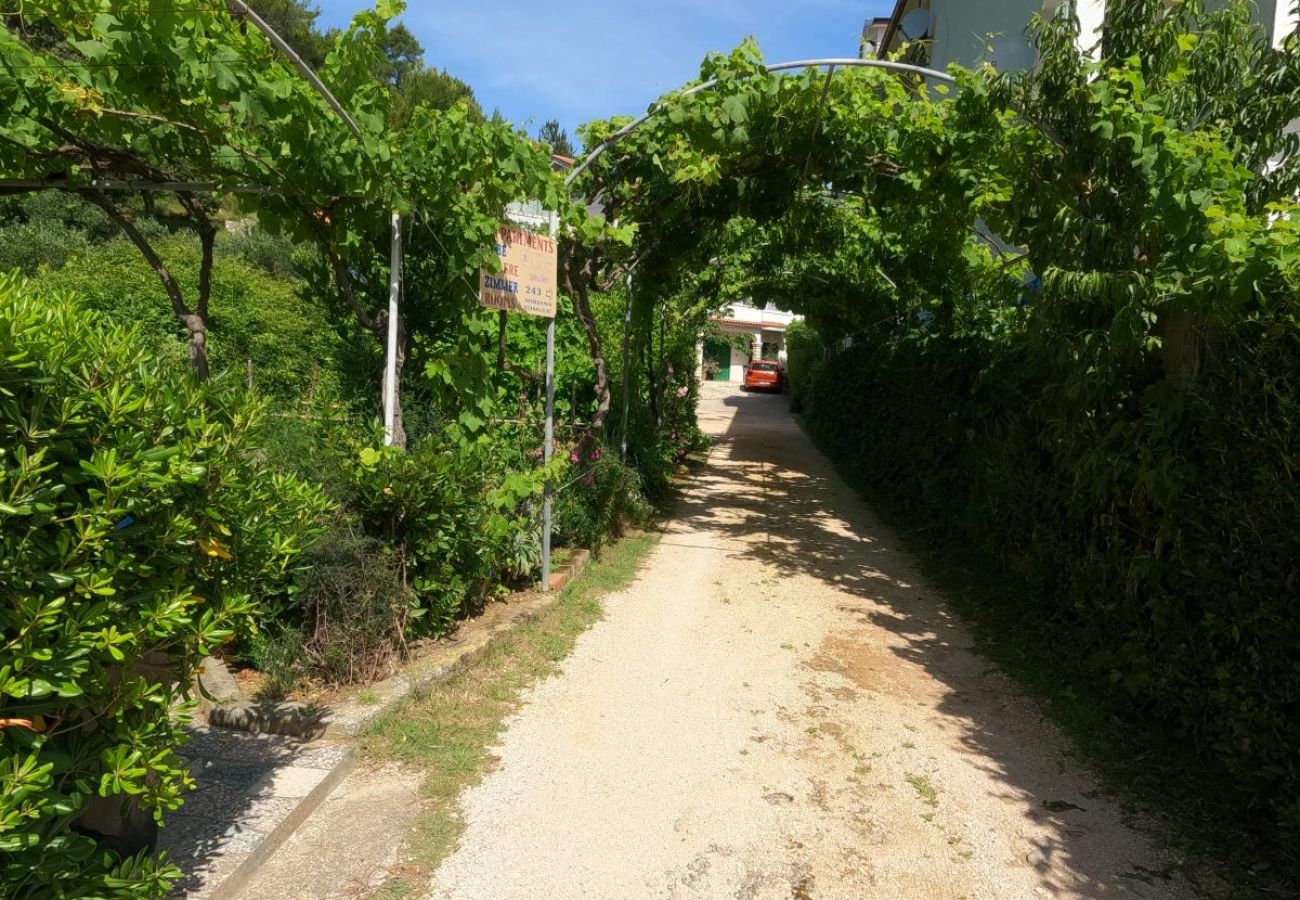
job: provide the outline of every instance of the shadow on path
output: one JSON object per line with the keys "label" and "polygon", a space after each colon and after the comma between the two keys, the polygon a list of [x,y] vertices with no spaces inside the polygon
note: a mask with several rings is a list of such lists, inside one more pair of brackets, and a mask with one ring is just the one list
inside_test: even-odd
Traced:
{"label": "shadow on path", "polygon": [[1078,893],[1088,897],[1182,895],[1169,880],[1172,871],[1151,871],[1136,860],[1151,861],[1150,842],[1126,822],[1087,772],[1070,759],[1065,744],[1037,710],[988,662],[974,653],[970,632],[940,601],[889,531],[852,492],[797,425],[784,396],[706,394],[701,406],[701,425],[719,444],[697,476],[708,488],[683,495],[674,515],[685,531],[709,530],[722,536],[730,554],[764,563],[785,576],[802,575],[832,586],[849,599],[838,608],[861,626],[885,629],[892,661],[876,647],[874,663],[848,633],[834,650],[835,660],[827,660],[825,649],[811,667],[840,673],[868,692],[889,694],[891,678],[903,667],[915,666],[930,677],[921,680],[932,715],[946,733],[955,733],[963,763],[979,768],[997,788],[986,800],[1018,809],[1037,838],[1021,861],[1037,870],[1041,896]]}

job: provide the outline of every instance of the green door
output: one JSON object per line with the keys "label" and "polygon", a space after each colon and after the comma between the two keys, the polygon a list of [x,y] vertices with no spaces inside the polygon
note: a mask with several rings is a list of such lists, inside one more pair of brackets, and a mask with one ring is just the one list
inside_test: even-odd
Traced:
{"label": "green door", "polygon": [[730,381],[731,353],[731,346],[727,341],[714,338],[710,338],[705,341],[704,353],[706,366],[706,372],[712,372],[708,380],[717,381]]}

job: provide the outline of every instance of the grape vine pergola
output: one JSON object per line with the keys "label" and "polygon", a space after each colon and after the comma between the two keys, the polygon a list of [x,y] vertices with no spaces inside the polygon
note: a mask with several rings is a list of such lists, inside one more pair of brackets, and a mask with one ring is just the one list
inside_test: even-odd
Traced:
{"label": "grape vine pergola", "polygon": [[[764,65],[765,72],[772,73],[795,70],[826,69],[827,73],[823,95],[829,90],[831,82],[838,69],[851,68],[879,69],[915,75],[943,84],[956,85],[956,79],[948,73],[916,65],[887,60],[856,58],[826,58],[784,62]],[[664,109],[665,103],[661,101],[652,106],[646,113],[602,140],[577,163],[566,177],[565,185],[571,185],[599,158],[619,141],[631,134]],[[675,92],[672,96],[676,99],[685,98],[718,87],[718,79],[714,78]]]}
{"label": "grape vine pergola", "polygon": [[[194,168],[196,175],[217,177],[179,179],[147,166],[120,166],[129,177],[107,177],[91,168],[91,176],[74,185],[66,181],[52,181],[48,178],[14,177],[0,180],[0,191],[70,190],[81,191],[99,203],[105,191],[170,191],[195,204],[195,211],[201,211],[193,198],[218,192],[251,196],[270,205],[270,212],[283,218],[292,213],[300,218],[315,217],[308,225],[304,237],[320,239],[328,254],[338,288],[361,322],[382,336],[385,347],[385,364],[382,383],[383,421],[387,441],[393,442],[400,429],[396,421],[398,405],[399,364],[403,353],[399,346],[402,326],[397,307],[402,293],[402,218],[397,211],[390,212],[389,227],[391,252],[387,264],[387,314],[368,321],[352,293],[350,267],[331,241],[334,218],[340,216],[339,207],[347,204],[347,195],[338,196],[338,185],[354,185],[365,180],[349,171],[351,178],[335,178],[332,196],[326,188],[325,197],[333,196],[333,207],[314,198],[319,193],[303,189],[304,181],[279,183],[273,178],[265,182],[245,176],[262,168],[274,171],[274,166],[268,164],[255,152],[243,153],[253,161],[235,159],[241,150],[233,146],[233,153],[219,165],[203,159]],[[219,10],[226,9],[240,20],[252,23],[279,56],[285,59],[345,127],[357,144],[355,155],[343,160],[344,165],[368,165],[375,159],[386,159],[385,148],[372,146],[377,139],[348,111],[346,101],[339,100],[321,78],[259,17],[241,0],[231,0],[217,10],[194,8],[195,17],[207,16],[219,35],[226,26]],[[822,125],[822,117],[836,74],[847,69],[880,69],[917,78],[919,82],[930,82],[953,86],[956,81],[951,75],[913,65],[884,60],[821,59],[793,61],[761,66],[764,73],[826,70],[813,127],[813,140]],[[673,107],[685,99],[705,94],[720,86],[720,78],[705,78],[702,82],[673,93],[652,106],[649,112],[598,140],[584,158],[564,178],[564,189],[581,190],[580,179],[590,173],[606,153],[658,117],[671,116]],[[209,127],[221,117],[212,117],[205,121],[198,117],[169,119],[148,109],[148,88],[141,88],[137,100],[144,100],[144,108],[137,111],[113,111],[114,116],[126,117],[135,124],[166,126],[183,135],[191,132],[203,137],[203,133],[190,122]],[[547,325],[545,390],[546,396],[546,420],[545,463],[550,463],[554,430],[554,394],[555,324],[552,318]],[[570,244],[594,246],[606,233],[604,226],[597,224],[584,212],[564,217],[565,234]],[[577,285],[575,305],[581,323],[588,334],[599,382],[604,382],[603,360],[594,333],[594,321],[585,297],[585,285]],[[550,555],[551,489],[547,488],[543,504],[543,588],[547,586]],[[195,326],[191,326],[187,310],[177,297],[178,291],[162,268],[161,260],[149,259],[169,290],[175,310],[191,331],[191,346],[195,339]],[[200,229],[204,242],[204,268],[200,275],[200,320],[205,318],[204,286],[211,283],[211,230]],[[803,159],[787,159],[783,164],[792,171],[802,164],[802,180],[809,181],[813,153],[810,147]],[[93,36],[77,43],[78,49],[92,60],[86,65],[99,65],[93,53],[103,52]],[[571,214],[578,204],[569,204],[562,191],[552,191],[549,200],[553,208],[561,207]],[[370,194],[364,199],[376,200],[386,186],[367,183],[361,194]],[[204,375],[207,362],[203,345],[204,337],[200,332],[198,339],[203,365],[195,370]],[[260,52],[258,47],[243,39],[234,39],[234,47]],[[608,406],[606,389],[595,423],[601,423]],[[129,236],[138,237],[125,217],[116,217]],[[59,122],[46,120],[41,125],[59,135]],[[25,165],[31,169],[31,147],[41,150],[33,138],[26,149],[30,153]],[[104,65],[131,65],[131,56],[123,54],[121,62],[108,62]],[[75,147],[79,135],[66,130],[65,139]],[[347,81],[347,71],[336,69],[332,78]],[[42,56],[16,60],[18,69],[31,60],[42,61]],[[376,20],[370,27],[383,28],[383,15],[375,14]],[[511,162],[498,155],[490,164],[499,166]],[[93,114],[102,114],[92,99],[86,103]],[[135,242],[149,258],[147,244],[142,238]],[[570,287],[575,286],[571,273],[564,273]],[[98,152],[102,146],[113,147],[111,142],[93,147]],[[306,142],[304,150],[312,148],[311,142]],[[171,144],[159,143],[165,151]],[[637,264],[633,262],[627,267],[629,272]],[[42,157],[42,152],[35,152],[35,159]],[[204,90],[200,82],[194,90]],[[572,262],[570,258],[565,261],[565,268]],[[80,107],[72,107],[69,112],[75,112]],[[170,163],[172,157],[164,156]],[[624,378],[625,391],[628,380]]]}
{"label": "grape vine pergola", "polygon": [[[836,71],[848,68],[877,69],[917,76],[940,84],[955,85],[957,80],[947,73],[921,66],[889,60],[858,58],[824,58],[791,61],[765,65],[764,69],[768,74],[789,71],[827,70],[814,128],[814,138],[819,131],[826,98]],[[645,113],[601,140],[574,165],[565,178],[565,186],[572,187],[594,163],[619,142],[665,111],[667,103],[661,99]],[[633,262],[627,267],[622,356],[624,373],[628,367],[629,335],[632,312],[633,273],[637,263]],[[620,454],[626,460],[630,380],[624,375],[623,384]],[[552,361],[553,329],[548,329],[547,410],[548,427],[552,423],[553,402]],[[679,90],[670,95],[675,101],[717,88],[719,82],[716,77]],[[803,179],[808,178],[809,155],[803,166]],[[544,555],[549,556],[549,528]],[[551,432],[547,431],[547,446],[551,440]]]}
{"label": "grape vine pergola", "polygon": [[[394,436],[394,412],[397,394],[396,368],[401,266],[401,219],[395,211],[392,215],[392,252],[390,265],[388,323],[382,400],[384,428],[387,442],[392,444]],[[226,0],[233,11],[251,23],[298,72],[354,137],[361,139],[363,134],[356,122],[316,73],[286,41],[243,0]],[[206,181],[164,181],[144,179],[130,180],[90,178],[87,186],[94,191],[140,192],[145,191],[173,192],[183,194],[231,194],[268,195],[283,194],[282,189],[265,184],[225,183]],[[66,189],[44,180],[30,179],[0,179],[0,193],[33,192]]]}

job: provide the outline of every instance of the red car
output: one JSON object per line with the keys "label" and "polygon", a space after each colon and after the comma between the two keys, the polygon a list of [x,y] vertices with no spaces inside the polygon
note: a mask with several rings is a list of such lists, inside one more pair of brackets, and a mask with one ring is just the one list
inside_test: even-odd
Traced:
{"label": "red car", "polygon": [[773,390],[777,392],[783,392],[785,385],[784,371],[778,362],[770,361],[756,361],[747,367],[742,385],[742,390]]}

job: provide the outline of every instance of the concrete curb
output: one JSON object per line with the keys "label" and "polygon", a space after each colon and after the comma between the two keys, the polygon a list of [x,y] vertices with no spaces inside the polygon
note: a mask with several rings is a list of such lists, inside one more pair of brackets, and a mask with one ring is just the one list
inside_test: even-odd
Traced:
{"label": "concrete curb", "polygon": [[344,758],[258,845],[208,896],[209,900],[230,900],[238,895],[252,880],[268,860],[297,830],[306,820],[330,795],[340,782],[356,768],[356,756],[349,750]]}
{"label": "concrete curb", "polygon": [[[341,760],[241,859],[226,873],[212,873],[212,882],[201,884],[191,895],[206,900],[231,900],[243,893],[278,851],[356,767],[356,754],[342,745],[373,720],[414,693],[446,679],[481,660],[494,644],[553,606],[560,593],[587,565],[591,557],[590,550],[577,550],[570,561],[551,574],[550,593],[517,593],[488,607],[483,614],[464,622],[451,640],[439,642],[404,666],[394,677],[358,689],[334,704],[295,704],[291,702],[205,702],[209,727],[228,736],[247,734],[247,740],[326,739],[309,747],[333,747],[343,751]],[[362,703],[360,697],[377,694],[377,702]],[[213,661],[212,676],[226,669]]]}
{"label": "concrete curb", "polygon": [[[551,576],[552,590],[546,594],[520,593],[488,608],[484,614],[466,622],[452,641],[438,644],[403,668],[402,672],[330,706],[295,703],[261,703],[249,701],[208,707],[208,724],[230,735],[245,733],[248,740],[281,740],[275,737],[260,738],[256,735],[282,735],[294,738],[325,738],[323,746],[341,746],[369,723],[413,693],[447,679],[481,659],[496,642],[554,605],[560,592],[584,569],[591,557],[585,549]],[[344,749],[344,757],[253,849],[228,872],[190,896],[204,900],[231,900],[241,894],[254,880],[278,849],[285,844],[355,768],[358,761],[352,751]],[[357,696],[368,692],[380,695],[378,703],[362,704]]]}
{"label": "concrete curb", "polygon": [[[482,615],[465,621],[451,640],[437,643],[402,667],[401,671],[385,680],[350,692],[348,696],[332,704],[254,701],[212,706],[208,711],[209,724],[217,727],[257,734],[276,734],[304,738],[344,739],[355,736],[369,723],[412,693],[445,680],[481,659],[500,636],[534,619],[553,604],[557,596],[587,565],[591,555],[589,550],[577,550],[569,562],[551,574],[551,591],[545,594],[517,593],[489,606]],[[360,696],[375,695],[376,702],[362,703]]]}

